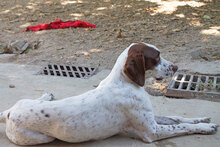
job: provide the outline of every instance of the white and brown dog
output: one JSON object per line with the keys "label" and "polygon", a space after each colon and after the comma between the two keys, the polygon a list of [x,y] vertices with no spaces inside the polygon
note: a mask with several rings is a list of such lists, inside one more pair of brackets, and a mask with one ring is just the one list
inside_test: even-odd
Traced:
{"label": "white and brown dog", "polygon": [[0,113],[0,122],[6,123],[6,136],[14,143],[20,145],[30,145],[46,143],[50,142],[57,138],[61,140],[74,143],[92,140],[103,139],[122,132],[133,132],[145,142],[150,142],[175,136],[198,133],[201,134],[211,134],[215,133],[218,125],[210,123],[210,118],[184,118],[175,116],[169,117],[163,117],[154,115],[151,103],[148,94],[144,89],[145,77],[145,71],[153,69],[158,71],[157,78],[162,78],[173,74],[177,70],[177,66],[175,66],[161,57],[160,53],[156,47],[152,45],[144,43],[134,43],[122,52],[110,74],[102,81],[96,89],[87,92],[81,95],[75,96],[60,100],[52,101],[53,94],[46,94],[37,100],[26,99],[18,101],[12,108]]}

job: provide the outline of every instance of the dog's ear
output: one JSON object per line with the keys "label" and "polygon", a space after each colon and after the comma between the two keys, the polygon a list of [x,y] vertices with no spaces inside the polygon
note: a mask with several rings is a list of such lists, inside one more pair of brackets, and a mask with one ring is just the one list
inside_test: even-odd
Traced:
{"label": "dog's ear", "polygon": [[145,80],[145,61],[144,52],[142,48],[138,48],[138,46],[134,46],[130,48],[128,52],[128,56],[123,70],[126,75],[127,75],[129,79],[136,83],[136,84],[140,86],[144,86]]}

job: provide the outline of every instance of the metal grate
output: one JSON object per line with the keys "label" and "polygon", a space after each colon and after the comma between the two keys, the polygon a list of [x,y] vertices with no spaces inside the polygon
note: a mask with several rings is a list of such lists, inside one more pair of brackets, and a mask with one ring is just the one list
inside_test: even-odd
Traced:
{"label": "metal grate", "polygon": [[220,76],[213,76],[201,75],[197,75],[181,73],[176,73],[174,76],[167,89],[167,93],[164,95],[173,97],[192,98],[198,98],[205,99],[213,101],[220,101]]}
{"label": "metal grate", "polygon": [[79,66],[67,65],[63,65],[49,64],[40,71],[39,74],[55,76],[69,77],[78,78],[86,78],[90,77],[94,74],[97,69],[98,68],[86,67]]}

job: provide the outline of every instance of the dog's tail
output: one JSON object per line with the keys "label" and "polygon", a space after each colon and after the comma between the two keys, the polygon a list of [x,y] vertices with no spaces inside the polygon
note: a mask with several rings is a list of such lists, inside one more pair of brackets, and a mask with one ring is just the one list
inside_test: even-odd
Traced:
{"label": "dog's tail", "polygon": [[8,110],[5,111],[0,113],[0,123],[5,123],[6,122],[6,118],[9,112],[8,111]]}

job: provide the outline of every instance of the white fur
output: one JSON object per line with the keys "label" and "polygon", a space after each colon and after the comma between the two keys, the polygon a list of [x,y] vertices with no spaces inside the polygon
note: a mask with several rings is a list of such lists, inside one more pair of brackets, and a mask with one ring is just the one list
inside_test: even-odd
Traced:
{"label": "white fur", "polygon": [[[81,142],[91,140],[103,139],[122,132],[132,132],[139,136],[144,142],[150,142],[174,136],[197,133],[209,134],[216,132],[217,125],[209,123],[211,119],[207,118],[198,118],[190,119],[179,117],[160,117],[154,115],[151,103],[148,95],[144,88],[136,85],[123,73],[123,69],[127,56],[129,48],[135,44],[132,44],[122,52],[110,74],[102,81],[96,89],[87,92],[81,95],[75,96],[60,100],[54,101],[50,101],[54,97],[50,94],[46,94],[36,100],[25,99],[19,101],[11,108],[0,114],[0,122],[6,122],[6,134],[11,141],[19,145],[31,145],[51,142],[56,138],[69,142]],[[161,58],[161,62],[155,69],[160,72],[170,70],[168,67],[171,63]],[[147,44],[152,47],[156,48],[157,47]],[[164,68],[163,64],[167,64]]]}

